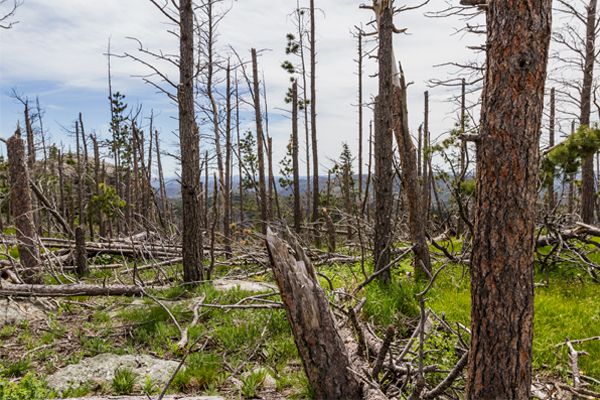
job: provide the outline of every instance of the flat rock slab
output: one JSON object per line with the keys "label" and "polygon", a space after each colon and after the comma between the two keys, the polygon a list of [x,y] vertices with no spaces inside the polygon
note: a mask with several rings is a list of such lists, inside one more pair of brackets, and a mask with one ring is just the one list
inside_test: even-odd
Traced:
{"label": "flat rock slab", "polygon": [[[154,358],[148,355],[118,355],[105,353],[95,357],[82,360],[79,364],[69,365],[52,375],[48,377],[48,382],[51,387],[60,391],[64,391],[70,387],[75,388],[89,382],[98,385],[109,385],[114,377],[115,370],[118,368],[131,368],[138,377],[137,385],[141,385],[148,375],[157,386],[163,387],[170,378],[179,363],[175,361],[167,361]],[[123,397],[100,397],[104,399],[119,399]]]}
{"label": "flat rock slab", "polygon": [[278,291],[278,287],[274,284],[265,282],[250,281],[238,280],[232,280],[221,279],[213,281],[213,286],[218,290],[226,291],[234,288],[238,285],[241,290],[254,292],[273,291]]}
{"label": "flat rock slab", "polygon": [[0,299],[0,328],[7,326],[17,325],[23,321],[31,321],[46,317],[46,312],[53,312],[57,309],[50,302],[44,299]]}

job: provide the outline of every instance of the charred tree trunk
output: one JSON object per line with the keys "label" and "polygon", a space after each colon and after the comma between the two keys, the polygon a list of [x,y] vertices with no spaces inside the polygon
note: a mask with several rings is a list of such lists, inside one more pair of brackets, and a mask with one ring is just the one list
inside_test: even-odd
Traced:
{"label": "charred tree trunk", "polygon": [[[392,103],[393,99],[392,72],[393,59],[392,54],[392,12],[391,7],[386,7],[380,19],[379,38],[379,93],[376,99],[375,110],[375,127],[374,150],[375,166],[374,189],[375,201],[374,212],[375,226],[374,249],[374,272],[382,269],[390,262],[392,237],[391,224],[393,205],[393,140]],[[391,273],[389,268],[379,276],[379,281],[387,283],[391,281]]]}
{"label": "charred tree trunk", "polygon": [[422,170],[423,194],[422,196],[424,204],[424,208],[423,212],[428,215],[429,203],[429,170],[427,149],[429,145],[429,94],[427,90],[424,94],[424,115],[423,132],[422,155],[422,164],[423,162]]}
{"label": "charred tree trunk", "polygon": [[539,144],[545,80],[551,29],[551,0],[533,2],[522,0],[497,0],[488,3],[487,22],[487,55],[480,130],[477,146],[477,203],[471,266],[471,338],[466,399],[530,399],[534,303],[534,256]]}
{"label": "charred tree trunk", "polygon": [[[591,0],[587,8],[586,41],[586,50],[585,54],[583,83],[581,93],[580,125],[590,126],[591,100],[595,59],[596,20],[597,0]],[[581,195],[581,218],[584,223],[592,225],[594,218],[595,189],[594,180],[593,154],[583,159],[582,172]]]}
{"label": "charred tree trunk", "polygon": [[273,271],[277,281],[303,366],[310,385],[315,392],[317,399],[358,399],[362,397],[360,387],[348,369],[352,367],[344,342],[339,333],[324,289],[320,286],[314,268],[299,245],[292,243],[295,258],[289,254],[287,246],[269,229],[267,235],[267,247],[271,261]]}
{"label": "charred tree trunk", "polygon": [[79,121],[75,121],[76,138],[76,142],[77,150],[76,148],[77,161],[78,191],[78,209],[79,225],[85,226],[85,218],[84,195],[84,180],[83,173],[81,152],[79,132]]}
{"label": "charred tree trunk", "polygon": [[181,0],[179,5],[180,23],[180,59],[179,63],[180,81],[178,88],[179,114],[179,129],[182,173],[181,180],[183,223],[182,237],[184,282],[195,282],[201,280],[203,272],[203,255],[202,232],[200,228],[200,212],[198,185],[200,176],[199,141],[199,132],[195,122],[193,81],[194,77],[194,15],[192,0]]}
{"label": "charred tree trunk", "polygon": [[78,275],[89,275],[90,271],[88,263],[86,247],[85,230],[84,226],[79,225],[76,229],[75,233],[76,247],[75,245],[76,261],[76,271]]}
{"label": "charred tree trunk", "polygon": [[292,152],[293,178],[294,210],[294,229],[297,234],[301,233],[302,215],[300,201],[299,167],[299,155],[298,132],[298,100],[297,83],[295,80],[292,87]]}
{"label": "charred tree trunk", "polygon": [[259,189],[260,205],[261,231],[265,235],[267,232],[267,225],[269,220],[267,206],[267,199],[265,173],[264,152],[265,147],[260,102],[260,95],[258,69],[256,49],[252,48],[253,87],[254,104],[257,134],[257,145],[259,169]]}
{"label": "charred tree trunk", "polygon": [[44,284],[42,272],[40,266],[40,255],[35,232],[33,219],[31,198],[29,190],[29,178],[25,152],[25,143],[21,138],[20,130],[18,127],[16,133],[6,141],[9,165],[10,183],[12,189],[11,198],[15,219],[15,229],[18,242],[18,249],[20,262],[24,269],[22,278],[25,283],[32,284]]}
{"label": "charred tree trunk", "polygon": [[[32,117],[30,116],[30,112],[27,99],[25,102],[25,117],[27,140],[27,164],[31,178],[35,180],[36,155],[35,148],[35,139],[32,124]],[[32,215],[36,232],[41,235],[43,233],[41,229],[41,215],[35,198],[31,198],[31,203]]]}

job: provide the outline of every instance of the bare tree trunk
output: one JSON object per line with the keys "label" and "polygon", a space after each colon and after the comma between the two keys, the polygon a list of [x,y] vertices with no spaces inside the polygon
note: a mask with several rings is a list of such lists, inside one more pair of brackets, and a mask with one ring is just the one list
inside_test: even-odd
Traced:
{"label": "bare tree trunk", "polygon": [[[431,271],[431,263],[425,228],[426,222],[426,210],[424,206],[424,199],[420,190],[416,165],[416,152],[410,134],[408,124],[408,114],[405,79],[402,71],[400,71],[399,87],[395,85],[393,93],[394,121],[394,132],[399,151],[403,174],[404,186],[406,192],[408,215],[408,223],[411,240],[414,246],[414,252],[415,256],[414,263],[415,277],[422,278]],[[425,171],[430,167],[424,164],[423,174],[425,178]],[[430,181],[424,181],[424,186],[428,186]],[[424,139],[427,132],[424,128]]]}
{"label": "bare tree trunk", "polygon": [[62,215],[67,215],[65,202],[64,189],[63,166],[63,159],[64,155],[60,149],[58,152],[58,160],[59,182],[60,204],[59,209]]}
{"label": "bare tree trunk", "polygon": [[89,275],[90,271],[88,264],[87,254],[86,249],[85,230],[84,226],[80,225],[76,227],[75,235],[76,243],[75,249],[76,257],[76,271],[78,275]]}
{"label": "bare tree trunk", "polygon": [[[31,178],[35,180],[36,155],[35,148],[35,140],[31,118],[29,114],[30,112],[27,99],[25,102],[25,118],[27,138],[27,163],[31,176]],[[41,215],[36,198],[31,198],[31,204],[35,229],[38,234],[43,234],[41,223]]]}
{"label": "bare tree trunk", "polygon": [[[135,121],[131,121],[132,141],[133,173],[134,178],[132,191],[130,188],[131,182],[129,167],[126,186],[129,193],[130,189],[133,194],[128,201],[136,209],[138,214],[141,210],[141,204],[142,204],[140,192],[139,155],[139,140],[138,131],[135,124]],[[128,222],[130,231],[133,229],[132,220],[139,220],[134,215]]]}
{"label": "bare tree trunk", "polygon": [[[95,161],[94,168],[95,192],[98,197],[101,195],[100,190],[100,161],[98,140],[96,134],[91,136],[93,142],[94,150],[94,157]],[[97,211],[97,215],[99,228],[99,237],[106,237],[104,222],[104,215],[100,207]]]}
{"label": "bare tree trunk", "polygon": [[76,131],[77,161],[78,188],[78,207],[79,225],[83,225],[85,228],[86,222],[85,216],[84,195],[85,188],[84,185],[84,178],[83,173],[81,152],[79,132],[80,132],[79,127],[80,129],[79,121],[76,121],[75,124]]}
{"label": "bare tree trunk", "polygon": [[226,124],[226,143],[225,166],[225,184],[223,188],[224,209],[223,216],[223,222],[225,245],[225,254],[226,258],[230,258],[231,254],[231,231],[230,226],[231,222],[230,205],[230,194],[231,174],[231,170],[230,166],[231,162],[231,112],[232,114],[231,99],[232,92],[231,85],[231,70],[228,62],[226,73],[226,101],[227,105]]}
{"label": "bare tree trunk", "polygon": [[267,235],[267,246],[274,274],[283,297],[286,311],[309,384],[314,391],[317,399],[362,399],[361,390],[349,369],[351,366],[348,353],[336,325],[325,291],[320,286],[315,270],[299,245],[290,242],[298,259],[294,259],[288,251],[288,247],[275,235],[269,229]]}
{"label": "bare tree trunk", "polygon": [[297,83],[295,80],[292,87],[292,155],[293,177],[294,209],[294,230],[298,235],[301,231],[302,217],[300,201],[299,167],[298,120],[298,98]]}
{"label": "bare tree trunk", "polygon": [[[380,20],[379,37],[379,50],[378,54],[379,66],[379,93],[376,99],[375,108],[375,136],[374,141],[375,175],[374,180],[375,208],[374,213],[375,225],[374,248],[373,252],[374,260],[374,272],[382,269],[390,262],[392,238],[391,224],[393,205],[393,123],[392,118],[393,112],[392,59],[392,11],[390,7],[385,7]],[[379,276],[379,281],[386,283],[391,282],[391,273],[389,268]]]}
{"label": "bare tree trunk", "polygon": [[262,118],[260,104],[260,97],[258,69],[256,49],[251,50],[252,54],[254,97],[254,103],[257,134],[257,145],[259,169],[259,182],[261,233],[266,234],[267,230],[267,225],[269,220],[267,206],[267,197],[265,181],[264,148],[264,139],[262,123]]}
{"label": "bare tree trunk", "polygon": [[[555,88],[552,87],[550,97],[550,107],[549,130],[549,147],[552,148],[555,144]],[[551,211],[555,208],[555,193],[554,184],[555,186],[554,176],[552,176],[550,185],[548,189],[547,196],[548,206]]]}
{"label": "bare tree trunk", "polygon": [[[591,98],[593,83],[593,76],[596,53],[595,49],[596,29],[597,31],[596,22],[597,0],[590,0],[587,10],[586,39],[586,46],[583,82],[581,94],[580,125],[590,126]],[[583,160],[582,171],[581,196],[581,218],[584,223],[588,224],[592,224],[594,220],[595,187],[594,182],[593,154]]]}
{"label": "bare tree trunk", "polygon": [[184,282],[195,282],[203,279],[203,253],[202,232],[200,228],[199,201],[198,185],[200,172],[199,147],[199,132],[195,121],[193,80],[194,76],[194,15],[192,0],[181,0],[179,4],[180,24],[180,59],[179,63],[180,81],[178,88],[179,110],[179,130],[181,155],[182,181],[183,228],[182,237]]}
{"label": "bare tree trunk", "polygon": [[358,94],[359,128],[358,171],[359,180],[358,195],[358,200],[362,199],[363,189],[363,157],[362,159],[363,151],[363,90],[362,67],[363,57],[362,42],[363,32],[359,29],[357,34],[358,38]]}
{"label": "bare tree trunk", "polygon": [[552,0],[533,2],[522,0],[497,0],[488,3],[487,22],[487,55],[480,128],[477,145],[477,201],[473,247],[471,258],[471,336],[466,399],[530,399],[534,304],[534,256],[539,144],[548,53],[551,32]]}
{"label": "bare tree trunk", "polygon": [[125,194],[126,210],[125,214],[126,224],[126,234],[132,234],[135,229],[134,224],[132,200],[131,173],[131,168],[128,166],[125,179],[126,181]]}
{"label": "bare tree trunk", "polygon": [[423,139],[422,150],[423,154],[422,159],[423,165],[422,169],[423,191],[424,213],[428,215],[429,203],[429,181],[428,170],[429,172],[427,149],[430,145],[429,140],[429,94],[427,90],[424,94],[424,112],[423,135]]}
{"label": "bare tree trunk", "polygon": [[[310,79],[311,95],[310,100],[312,145],[313,161],[313,203],[312,222],[315,223],[319,218],[319,197],[320,193],[319,186],[319,175],[318,152],[317,145],[316,110],[316,86],[315,82],[316,78],[316,55],[315,22],[315,13],[314,0],[310,0],[310,59],[311,68]],[[315,229],[315,238],[318,244],[319,240],[319,236],[318,229]]]}
{"label": "bare tree trunk", "polygon": [[18,241],[18,249],[20,262],[24,269],[22,278],[25,283],[32,284],[43,284],[44,280],[40,266],[40,255],[35,232],[33,219],[31,198],[29,190],[29,177],[25,153],[25,143],[21,138],[20,128],[17,128],[16,133],[7,140],[7,152],[9,164],[10,181],[11,189],[11,199],[14,211],[16,237]]}
{"label": "bare tree trunk", "polygon": [[[159,187],[161,198],[161,211],[163,215],[163,219],[167,224],[167,217],[166,219],[167,209],[167,198],[164,179],[163,171],[161,161],[161,157],[159,145],[159,139],[158,130],[155,133],[155,142],[156,149],[157,163],[159,178]],[[163,228],[167,229],[167,225]]]}

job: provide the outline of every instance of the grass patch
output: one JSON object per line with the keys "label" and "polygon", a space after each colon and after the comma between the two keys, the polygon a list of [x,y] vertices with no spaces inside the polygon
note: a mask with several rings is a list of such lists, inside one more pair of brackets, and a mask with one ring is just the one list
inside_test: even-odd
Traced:
{"label": "grass patch", "polygon": [[[553,346],[564,341],[566,336],[572,340],[600,336],[600,288],[595,284],[585,280],[558,278],[551,278],[549,287],[536,287],[535,302],[533,355],[533,368],[538,371],[543,370],[547,373],[557,373],[566,379],[569,375],[565,372],[570,370],[568,354],[564,346],[558,349]],[[438,314],[444,312],[447,320],[451,322],[459,322],[470,327],[470,279],[467,273],[461,281],[462,268],[448,269],[442,273],[430,296],[429,306]],[[598,379],[600,375],[600,341],[596,340],[574,345],[577,350],[585,350],[590,356],[580,356],[579,361],[580,369],[584,374]]]}

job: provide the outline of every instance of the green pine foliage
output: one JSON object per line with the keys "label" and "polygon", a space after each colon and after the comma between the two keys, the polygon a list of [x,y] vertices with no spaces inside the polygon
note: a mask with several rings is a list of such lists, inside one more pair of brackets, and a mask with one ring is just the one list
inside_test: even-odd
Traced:
{"label": "green pine foliage", "polygon": [[568,175],[577,172],[582,164],[582,160],[596,153],[600,148],[600,126],[595,122],[590,128],[586,125],[582,125],[563,142],[553,148],[546,156],[542,158],[540,165],[540,173],[542,176],[544,186],[547,187],[553,182],[553,176],[563,174]]}

